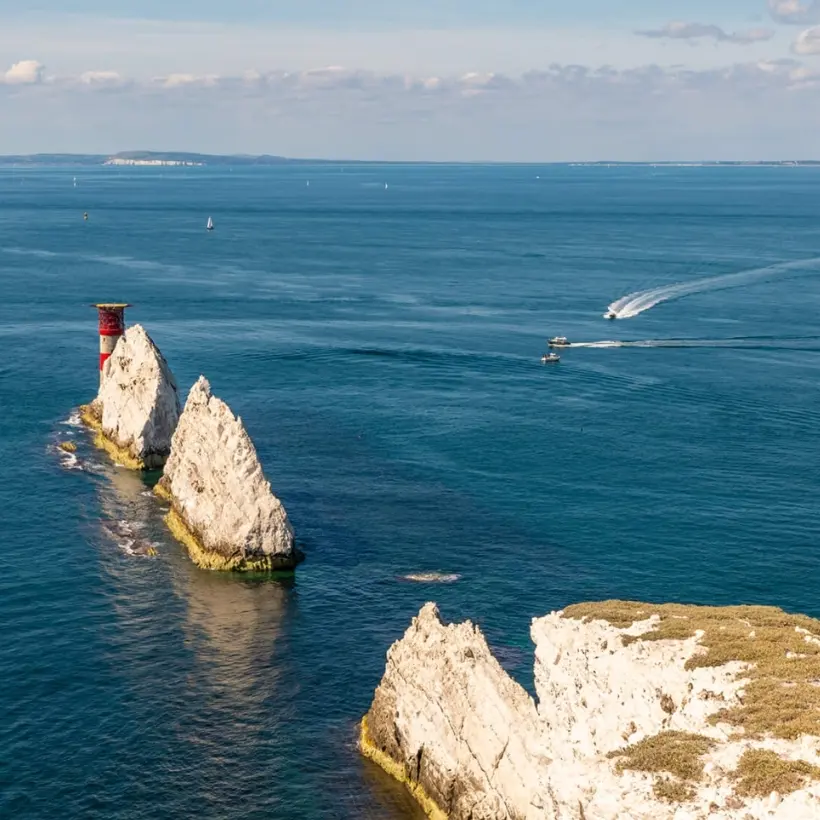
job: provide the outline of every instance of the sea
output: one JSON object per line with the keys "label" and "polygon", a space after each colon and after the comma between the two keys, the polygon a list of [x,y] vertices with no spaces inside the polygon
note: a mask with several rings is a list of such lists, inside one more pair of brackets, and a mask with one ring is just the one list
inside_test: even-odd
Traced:
{"label": "sea", "polygon": [[[386,652],[426,601],[436,601],[445,621],[476,621],[505,669],[532,690],[531,619],[574,602],[613,598],[714,604],[770,604],[820,617],[820,169],[803,167],[663,167],[304,164],[260,168],[0,168],[0,745],[0,816],[17,819],[171,820],[183,817],[299,820],[412,819],[422,815],[404,789],[357,753],[357,728],[384,670]],[[170,362],[184,396],[200,373],[243,420],[307,557],[291,579],[216,574],[197,569],[166,530],[152,481],[111,464],[78,423],[76,407],[94,397],[99,377],[95,301],[128,301],[127,322],[143,324]],[[568,336],[559,364],[541,364],[549,336]],[[612,304],[624,316],[605,320]]]}

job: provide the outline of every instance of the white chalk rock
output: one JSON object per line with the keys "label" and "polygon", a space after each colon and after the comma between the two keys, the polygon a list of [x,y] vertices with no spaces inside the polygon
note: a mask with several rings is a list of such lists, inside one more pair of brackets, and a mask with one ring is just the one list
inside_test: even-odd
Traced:
{"label": "white chalk rock", "polygon": [[389,652],[385,674],[363,726],[362,750],[390,770],[390,760],[398,764],[399,770],[391,772],[415,786],[419,797],[431,814],[439,806],[452,817],[525,817],[534,785],[538,780],[538,716],[530,696],[507,675],[490,652],[480,630],[471,623],[443,626],[435,604],[426,604],[405,635]]}
{"label": "white chalk rock", "polygon": [[98,440],[121,464],[136,469],[156,469],[162,467],[170,452],[171,441],[180,417],[180,404],[176,382],[165,359],[141,325],[134,325],[125,331],[104,366],[98,396],[83,412],[84,419],[101,434]]}
{"label": "white chalk rock", "polygon": [[293,568],[303,557],[294,544],[294,534],[283,505],[273,494],[261,468],[255,448],[242,423],[224,402],[212,395],[208,381],[201,376],[192,388],[172,441],[171,453],[156,491],[173,504],[168,523],[175,535],[186,545],[193,560],[203,568],[225,570],[272,570]]}
{"label": "white chalk rock", "polygon": [[[592,820],[760,820],[774,816],[790,820],[817,820],[820,779],[810,777],[786,797],[768,792],[753,798],[738,790],[737,766],[744,753],[759,749],[813,767],[820,766],[819,738],[784,739],[743,737],[713,724],[718,711],[741,706],[750,666],[734,661],[718,667],[686,668],[687,661],[703,651],[700,631],[689,639],[635,640],[658,624],[657,614],[623,629],[602,620],[581,620],[557,612],[533,621],[531,633],[535,646],[535,685],[538,702],[508,676],[493,657],[479,629],[470,623],[443,626],[434,603],[425,605],[404,636],[388,652],[385,673],[362,725],[360,744],[363,753],[408,786],[430,816],[439,820]],[[668,743],[694,735],[701,737],[709,750],[696,757],[703,765],[703,777],[684,780],[662,769],[618,767],[626,746],[648,739]],[[777,622],[772,610],[760,617]],[[742,620],[743,613],[725,616]]]}

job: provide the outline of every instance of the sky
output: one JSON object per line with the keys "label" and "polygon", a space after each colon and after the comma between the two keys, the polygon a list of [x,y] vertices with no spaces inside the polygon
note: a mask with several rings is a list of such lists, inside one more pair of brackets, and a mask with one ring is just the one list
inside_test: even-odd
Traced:
{"label": "sky", "polygon": [[64,0],[0,0],[0,154],[47,152],[111,153],[123,150],[173,150],[375,160],[511,161],[820,159],[820,0],[481,0],[208,0],[73,0],[69,14]]}

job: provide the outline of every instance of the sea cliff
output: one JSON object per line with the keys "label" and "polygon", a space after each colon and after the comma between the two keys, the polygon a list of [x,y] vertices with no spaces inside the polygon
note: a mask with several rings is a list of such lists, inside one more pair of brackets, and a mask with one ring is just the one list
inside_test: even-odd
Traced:
{"label": "sea cliff", "polygon": [[766,607],[717,608],[606,602],[580,605],[533,620],[530,634],[535,645],[535,699],[509,677],[492,655],[480,630],[472,624],[444,625],[434,604],[427,604],[388,654],[385,673],[361,729],[361,751],[409,787],[430,816],[439,820],[706,820],[811,820],[820,814],[820,621]]}
{"label": "sea cliff", "polygon": [[85,423],[96,431],[95,443],[107,451],[119,463],[132,469],[145,470],[162,468],[169,455],[172,437],[180,416],[180,406],[176,381],[164,357],[141,325],[134,325],[119,339],[112,354],[104,365],[98,395],[92,403],[81,408],[81,415]]}
{"label": "sea cliff", "polygon": [[293,530],[284,507],[271,490],[270,484],[265,477],[254,446],[241,421],[222,400],[212,395],[210,384],[201,376],[191,390],[171,444],[171,454],[155,491],[172,505],[166,520],[173,534],[185,544],[193,561],[205,569],[244,571],[266,571],[292,569],[303,557],[295,545]]}

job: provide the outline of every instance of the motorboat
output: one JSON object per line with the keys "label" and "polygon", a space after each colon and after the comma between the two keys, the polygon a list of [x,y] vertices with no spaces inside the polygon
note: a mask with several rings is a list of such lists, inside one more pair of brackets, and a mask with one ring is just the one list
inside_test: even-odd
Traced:
{"label": "motorboat", "polygon": [[548,343],[550,347],[569,347],[570,343],[567,337],[561,336],[557,336],[549,339]]}
{"label": "motorboat", "polygon": [[557,354],[553,353],[549,353],[543,355],[541,359],[541,364],[551,364],[560,362],[560,358]]}
{"label": "motorboat", "polygon": [[618,318],[618,314],[614,311],[610,311],[605,314],[604,313],[604,318],[608,319],[609,320],[614,320]]}

